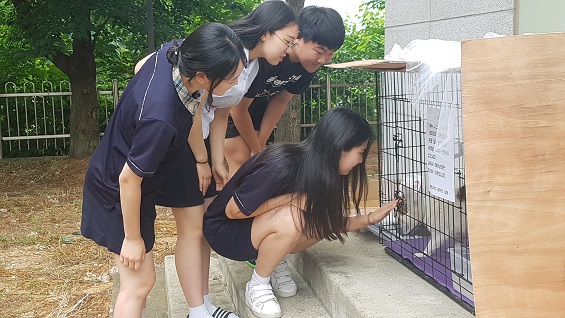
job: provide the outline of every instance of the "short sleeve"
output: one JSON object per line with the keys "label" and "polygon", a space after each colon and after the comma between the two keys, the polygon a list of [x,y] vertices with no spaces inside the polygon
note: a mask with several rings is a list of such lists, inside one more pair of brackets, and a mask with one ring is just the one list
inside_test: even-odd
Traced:
{"label": "short sleeve", "polygon": [[270,73],[273,71],[274,67],[267,62],[263,58],[258,58],[255,65],[253,66],[254,74],[254,79],[250,82],[248,86],[247,91],[244,96],[250,98],[255,98],[259,92],[263,92],[266,87],[266,81]]}
{"label": "short sleeve", "polygon": [[176,129],[167,123],[159,120],[151,119],[142,119],[137,126],[132,141],[131,147],[127,157],[127,163],[134,173],[141,177],[152,177],[165,157],[171,144],[177,133]]}
{"label": "short sleeve", "polygon": [[256,169],[250,174],[244,177],[241,183],[234,192],[233,197],[235,201],[242,213],[248,216],[252,214],[262,204],[269,199],[272,198],[277,189],[275,176],[277,175],[273,165],[262,164],[261,166]]}

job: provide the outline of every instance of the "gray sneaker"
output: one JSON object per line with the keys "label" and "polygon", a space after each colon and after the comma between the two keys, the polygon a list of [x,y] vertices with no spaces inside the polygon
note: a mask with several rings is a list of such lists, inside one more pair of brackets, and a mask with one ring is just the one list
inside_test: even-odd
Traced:
{"label": "gray sneaker", "polygon": [[280,297],[291,297],[297,294],[297,286],[292,278],[291,273],[288,267],[286,260],[282,260],[277,266],[274,271],[270,277],[271,286],[275,294]]}

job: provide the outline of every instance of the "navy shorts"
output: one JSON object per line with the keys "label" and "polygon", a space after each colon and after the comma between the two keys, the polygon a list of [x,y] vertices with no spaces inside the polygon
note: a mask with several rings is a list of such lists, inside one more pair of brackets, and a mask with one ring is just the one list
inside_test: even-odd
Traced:
{"label": "navy shorts", "polygon": [[[215,181],[213,177],[205,195],[203,196],[199,189],[199,183],[194,156],[187,146],[187,151],[180,156],[178,164],[176,166],[160,187],[155,200],[155,204],[166,207],[190,207],[202,205],[204,202],[204,198],[214,197],[217,193],[215,186]],[[208,164],[211,164],[211,156],[209,140],[205,138],[205,143],[208,154]]]}
{"label": "navy shorts", "polygon": [[[119,255],[120,254],[124,238],[124,230],[121,206],[119,202],[113,205],[99,202],[92,194],[86,185],[83,189],[83,197],[81,227],[81,232],[82,236],[91,239],[99,245],[105,247],[110,251]],[[146,252],[150,252],[154,246],[155,240],[155,225],[156,213],[154,205],[143,202],[140,214],[140,223],[141,235],[145,244]]]}
{"label": "navy shorts", "polygon": [[257,258],[258,252],[254,247],[251,240],[251,231],[253,218],[234,220],[222,220],[207,218],[205,214],[203,227],[204,231],[204,235],[212,249],[218,254],[229,259],[240,261],[245,261]]}
{"label": "navy shorts", "polygon": [[[250,114],[254,128],[255,131],[260,131],[262,120],[264,116],[264,110],[262,111],[254,111],[250,110]],[[239,136],[240,134],[235,125],[231,116],[228,119],[228,124],[226,132],[226,138],[233,138]]]}

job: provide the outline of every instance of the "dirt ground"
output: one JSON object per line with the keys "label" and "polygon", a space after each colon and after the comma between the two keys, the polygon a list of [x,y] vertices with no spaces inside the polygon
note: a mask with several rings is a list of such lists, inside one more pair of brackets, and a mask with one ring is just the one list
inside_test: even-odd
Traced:
{"label": "dirt ground", "polygon": [[[36,158],[32,159],[0,159],[0,306],[3,317],[108,317],[111,300],[114,268],[113,256],[107,251],[79,234],[82,196],[82,185],[88,161],[63,158]],[[176,230],[170,209],[159,208],[157,242],[154,250],[157,265],[162,264],[165,255],[174,254],[174,237]]]}
{"label": "dirt ground", "polygon": [[[81,215],[82,187],[88,159],[51,158],[7,159],[0,160],[0,306],[3,317],[108,317],[115,269],[112,255],[105,249],[82,237],[79,232]],[[174,253],[176,227],[170,209],[158,208],[156,231],[157,240],[154,250],[154,257],[157,265],[162,265],[165,256]],[[367,164],[370,176],[374,179],[376,162],[373,148]]]}

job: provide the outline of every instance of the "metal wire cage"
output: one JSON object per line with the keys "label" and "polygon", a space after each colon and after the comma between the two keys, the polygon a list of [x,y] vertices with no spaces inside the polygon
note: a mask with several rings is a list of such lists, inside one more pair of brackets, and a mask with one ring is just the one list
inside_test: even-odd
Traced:
{"label": "metal wire cage", "polygon": [[396,198],[402,197],[404,203],[379,224],[369,227],[370,231],[379,236],[388,253],[443,291],[470,311],[474,311],[472,283],[467,231],[467,216],[465,200],[465,168],[463,150],[461,99],[461,70],[450,70],[431,76],[417,72],[397,71],[377,72],[377,92],[379,155],[379,191],[381,204]]}

